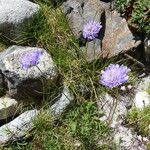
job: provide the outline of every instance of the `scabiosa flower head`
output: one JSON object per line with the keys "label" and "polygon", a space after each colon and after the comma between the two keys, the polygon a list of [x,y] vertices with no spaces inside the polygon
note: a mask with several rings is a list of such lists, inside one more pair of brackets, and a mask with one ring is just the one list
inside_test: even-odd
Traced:
{"label": "scabiosa flower head", "polygon": [[27,69],[38,64],[39,62],[40,57],[43,53],[43,51],[39,49],[35,50],[34,50],[27,52],[23,53],[20,58],[19,61],[23,69]]}
{"label": "scabiosa flower head", "polygon": [[111,64],[107,67],[106,67],[104,71],[100,77],[99,83],[107,87],[112,88],[116,87],[120,85],[122,85],[122,84],[127,82],[129,77],[128,74],[130,71],[130,70],[127,66],[116,64]]}
{"label": "scabiosa flower head", "polygon": [[82,33],[84,38],[88,40],[92,40],[96,38],[97,37],[98,37],[99,32],[102,27],[101,23],[94,21],[89,21],[88,23],[83,26],[83,32]]}

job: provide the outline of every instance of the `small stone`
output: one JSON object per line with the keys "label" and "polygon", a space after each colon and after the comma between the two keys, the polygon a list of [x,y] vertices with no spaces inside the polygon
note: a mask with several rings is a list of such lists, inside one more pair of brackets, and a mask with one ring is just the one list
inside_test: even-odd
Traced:
{"label": "small stone", "polygon": [[79,148],[82,144],[80,141],[75,141],[75,142],[74,146]]}
{"label": "small stone", "polygon": [[128,85],[127,87],[129,90],[132,89],[132,85]]}
{"label": "small stone", "polygon": [[0,127],[0,145],[2,145],[6,144],[6,143],[11,141],[15,141],[27,135],[34,127],[33,121],[34,121],[38,114],[38,111],[36,110],[29,110],[31,111],[27,111],[22,114],[16,118],[12,121]]}
{"label": "small stone", "polygon": [[122,91],[126,91],[126,87],[125,86],[121,86],[121,88],[120,88]]}
{"label": "small stone", "polygon": [[136,108],[138,108],[142,109],[150,104],[150,96],[146,91],[142,91],[137,93],[136,93],[134,101]]}
{"label": "small stone", "polygon": [[18,104],[16,100],[14,99],[12,99],[8,97],[1,97],[0,100],[0,120],[7,119],[7,118],[12,116],[16,114],[19,109],[18,107],[17,109],[18,105]]}
{"label": "small stone", "polygon": [[60,115],[63,111],[65,111],[68,106],[74,99],[73,93],[69,90],[68,86],[65,85],[63,90],[61,94],[59,99],[50,107],[50,110],[49,110],[52,115],[56,116]]}

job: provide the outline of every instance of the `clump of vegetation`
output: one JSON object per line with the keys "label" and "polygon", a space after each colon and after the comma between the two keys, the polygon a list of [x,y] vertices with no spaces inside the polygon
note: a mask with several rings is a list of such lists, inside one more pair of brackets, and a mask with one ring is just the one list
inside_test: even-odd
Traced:
{"label": "clump of vegetation", "polygon": [[70,112],[63,114],[61,118],[58,119],[60,120],[55,120],[48,114],[43,109],[42,111],[35,122],[36,129],[31,133],[34,135],[32,142],[28,143],[27,141],[23,141],[11,145],[11,149],[10,147],[9,150],[18,150],[22,149],[27,150],[25,149],[32,150],[65,150],[74,150],[72,149],[79,150],[77,149],[86,150],[92,150],[90,149],[99,150],[103,149],[105,150],[114,149],[115,150],[115,145],[111,145],[114,144],[110,141],[109,141],[103,145],[98,144],[100,140],[105,139],[105,142],[108,135],[109,129],[107,125],[99,120],[99,113],[97,108],[94,102],[90,101],[91,102],[87,101],[88,102],[81,102],[75,105],[75,106]]}
{"label": "clump of vegetation", "polygon": [[147,34],[150,34],[150,1],[148,0],[116,0],[116,8],[127,20],[130,26],[134,28],[138,31],[143,32]]}
{"label": "clump of vegetation", "polygon": [[133,109],[129,111],[127,118],[128,125],[130,125],[134,127],[135,131],[141,135],[146,136],[148,137],[150,133],[150,126],[149,128],[150,122],[150,106],[145,107],[143,110],[136,109],[138,108],[133,108]]}

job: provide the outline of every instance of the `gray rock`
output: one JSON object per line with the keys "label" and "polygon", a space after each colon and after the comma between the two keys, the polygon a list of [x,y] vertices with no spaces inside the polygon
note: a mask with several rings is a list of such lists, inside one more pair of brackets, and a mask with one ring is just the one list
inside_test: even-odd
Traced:
{"label": "gray rock", "polygon": [[[67,16],[70,24],[70,26],[74,34],[77,38],[80,38],[81,32],[83,28],[83,25],[87,23],[88,21],[93,20],[99,22],[101,21],[102,14],[104,13],[104,9],[101,7],[100,2],[99,0],[68,0],[68,1],[63,3],[62,8],[64,12]],[[99,58],[101,54],[101,41],[102,40],[98,39],[93,40],[95,41],[87,42],[86,47],[82,47],[83,50],[85,54],[88,61],[90,61],[94,59]]]}
{"label": "gray rock", "polygon": [[119,124],[121,124],[124,120],[124,119],[127,114],[127,108],[126,108],[128,101],[126,101],[127,98],[126,97],[122,98],[123,97],[118,97],[118,99],[114,98],[110,95],[106,93],[102,95],[101,95],[99,100],[97,101],[98,103],[98,105],[101,111],[101,108],[104,112],[104,115],[100,120],[109,122],[112,128],[113,126],[113,128]]}
{"label": "gray rock", "polygon": [[[26,138],[26,137],[30,131],[34,129],[35,126],[34,125],[33,121],[37,118],[39,111],[35,110],[29,110],[31,111],[27,111],[22,114],[9,123],[0,127],[0,145],[4,145],[11,141],[16,141],[22,138]],[[62,114],[65,109],[66,111],[67,106],[74,100],[74,97],[72,93],[69,89],[68,86],[64,86],[62,93],[57,101],[47,110],[50,115],[53,115],[53,117],[57,117]]]}
{"label": "gray rock", "polygon": [[107,5],[101,2],[102,5],[105,9],[105,31],[104,36],[102,42],[102,56],[105,57],[110,57],[120,54],[118,53],[123,53],[128,51],[133,50],[139,46],[140,46],[141,42],[140,38],[137,36],[133,36],[133,35],[129,29],[128,25],[125,19],[121,17],[120,18],[119,12],[118,14],[115,10],[111,12],[108,6],[110,5],[108,3]]}
{"label": "gray rock", "polygon": [[[34,47],[13,46],[0,53],[0,69],[2,73],[3,76],[4,74],[5,82],[7,83],[8,89],[8,95],[12,97],[15,97],[15,99],[22,99],[35,96],[42,94],[43,90],[43,86],[44,86],[48,85],[52,87],[53,83],[54,84],[57,77],[57,71],[56,66],[53,61],[50,55],[46,51],[46,50],[35,47]],[[20,58],[23,54],[33,50],[33,51],[38,49],[43,51],[43,53],[41,57],[40,56],[39,62],[37,66],[33,66],[27,69],[23,69],[21,65],[19,60]]]}
{"label": "gray rock", "polygon": [[118,150],[148,150],[145,143],[142,139],[139,139],[136,133],[131,131],[133,130],[124,126],[123,127],[124,120],[126,116],[128,111],[127,107],[129,106],[129,101],[132,101],[134,94],[129,94],[124,96],[124,97],[119,95],[118,98],[115,98],[110,95],[106,93],[102,95],[101,95],[99,100],[97,101],[98,103],[99,108],[103,110],[104,114],[104,116],[99,119],[102,121],[106,121],[111,127],[113,132],[110,133],[112,138],[110,138],[116,145]]}
{"label": "gray rock", "polygon": [[120,125],[121,126],[118,126],[115,130],[113,137],[114,137],[114,142],[116,143],[118,150],[147,150],[149,149],[145,146],[145,142],[141,139],[139,139],[137,135],[132,133],[131,129],[129,129],[125,127]]}
{"label": "gray rock", "polygon": [[21,34],[22,28],[24,28],[29,22],[33,21],[34,17],[35,14],[39,11],[40,7],[40,6],[31,2],[27,0],[0,0],[0,33],[1,33],[7,37],[13,40],[17,40]]}
{"label": "gray rock", "polygon": [[14,99],[12,99],[8,97],[1,97],[0,100],[0,120],[4,119],[8,119],[7,118],[12,116],[16,114],[17,113],[19,109],[18,106],[18,102]]}
{"label": "gray rock", "polygon": [[22,114],[15,119],[9,123],[0,127],[0,145],[6,144],[7,142],[11,141],[15,141],[25,136],[32,130],[34,126],[33,124],[33,120],[37,117],[38,113],[38,111],[36,110],[29,110],[31,111],[27,111]]}
{"label": "gray rock", "polygon": [[55,116],[57,116],[61,114],[64,110],[66,110],[67,107],[74,99],[73,93],[69,90],[68,86],[64,86],[64,88],[59,99],[50,107],[50,113]]}

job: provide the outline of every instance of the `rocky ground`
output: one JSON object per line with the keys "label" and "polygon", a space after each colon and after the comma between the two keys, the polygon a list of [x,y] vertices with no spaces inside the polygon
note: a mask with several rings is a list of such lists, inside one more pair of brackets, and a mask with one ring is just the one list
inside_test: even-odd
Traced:
{"label": "rocky ground", "polygon": [[[141,111],[150,105],[150,99],[149,88],[150,84],[149,69],[146,65],[149,63],[150,43],[148,36],[146,38],[141,34],[133,34],[128,25],[126,19],[120,16],[111,2],[105,2],[97,0],[69,0],[62,2],[57,6],[52,1],[49,7],[49,2],[45,1],[45,4],[40,0],[36,2],[25,0],[0,0],[0,82],[1,86],[0,111],[0,145],[5,146],[11,142],[23,140],[29,138],[29,135],[36,127],[34,123],[42,111],[46,111],[47,115],[54,117],[57,122],[66,109],[71,104],[78,103],[84,101],[91,100],[95,103],[99,113],[98,120],[107,124],[110,130],[108,136],[103,138],[97,137],[96,144],[99,148],[94,147],[94,149],[99,149],[108,144],[110,147],[107,149],[114,149],[107,143],[111,142],[115,144],[117,150],[148,150],[149,139],[149,135],[138,132],[127,119],[128,113],[134,108]],[[112,62],[117,63],[123,62],[133,69],[134,78],[130,84],[114,90],[110,90],[98,85],[98,77],[103,69]],[[84,24],[93,19],[102,24],[102,29],[96,39],[88,41],[83,36],[82,32]],[[20,58],[29,53],[26,60],[29,60],[31,51],[40,51],[42,56],[37,65],[31,66],[24,70],[20,63]],[[79,140],[76,140],[75,144],[78,150],[83,143]],[[41,12],[47,17],[45,20],[40,16]],[[48,23],[54,26],[45,27]],[[52,18],[57,14],[58,18]],[[42,23],[38,19],[44,20]],[[62,19],[65,18],[67,22]],[[87,149],[86,147],[80,149]]]}

